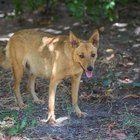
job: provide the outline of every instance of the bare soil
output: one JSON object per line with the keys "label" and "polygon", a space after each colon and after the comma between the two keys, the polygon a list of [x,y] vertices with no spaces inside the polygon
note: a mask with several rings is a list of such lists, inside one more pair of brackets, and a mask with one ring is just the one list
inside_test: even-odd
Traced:
{"label": "bare soil", "polygon": [[[42,121],[47,118],[47,101],[49,82],[48,80],[38,78],[37,80],[36,89],[39,97],[46,101],[44,105],[38,105],[32,104],[32,117],[37,120],[37,125],[34,127],[29,126],[22,132],[10,138],[17,139],[44,140],[118,140],[122,140],[129,139],[140,140],[140,13],[135,8],[123,10],[120,20],[116,23],[109,23],[106,21],[102,22],[102,26],[104,27],[105,31],[100,34],[100,45],[98,57],[95,68],[93,79],[87,79],[83,73],[79,91],[79,105],[82,111],[88,112],[88,116],[84,118],[77,118],[73,112],[71,107],[70,90],[70,80],[64,80],[58,87],[56,95],[56,110],[55,110],[57,121],[55,125],[49,125]],[[25,13],[22,18],[17,17],[15,18],[0,18],[0,47],[4,48],[9,38],[15,31],[26,28],[36,28],[45,32],[49,32],[53,34],[68,34],[71,29],[75,34],[81,38],[86,39],[91,35],[96,26],[95,24],[81,23],[73,18],[62,8],[57,18],[52,21],[46,19],[41,15],[34,13]],[[10,70],[5,70],[0,67],[0,117],[4,111],[16,110],[21,119],[24,115],[24,111],[19,110],[16,106],[15,99],[13,95],[12,84],[13,80]],[[29,105],[31,101],[31,98],[26,89],[27,78],[25,73],[21,86],[21,90],[25,103]],[[0,137],[6,140],[10,139],[5,129],[0,127],[1,132]],[[128,11],[132,9],[132,13]]]}

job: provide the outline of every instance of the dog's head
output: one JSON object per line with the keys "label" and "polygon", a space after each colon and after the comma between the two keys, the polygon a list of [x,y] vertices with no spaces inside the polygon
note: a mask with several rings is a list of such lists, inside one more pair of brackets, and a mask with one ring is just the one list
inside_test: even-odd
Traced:
{"label": "dog's head", "polygon": [[72,46],[73,48],[74,46],[74,49],[73,58],[75,62],[79,63],[79,64],[84,71],[85,71],[86,75],[88,78],[92,77],[93,67],[94,69],[94,64],[96,60],[97,56],[97,50],[99,46],[99,33],[97,29],[91,36],[89,39],[90,40],[85,41],[78,38],[77,38],[71,31],[69,36],[70,38],[70,42]]}

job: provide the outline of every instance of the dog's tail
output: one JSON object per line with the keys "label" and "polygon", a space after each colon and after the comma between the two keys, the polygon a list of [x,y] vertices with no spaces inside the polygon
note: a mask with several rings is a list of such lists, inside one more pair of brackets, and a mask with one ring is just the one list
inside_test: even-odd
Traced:
{"label": "dog's tail", "polygon": [[6,50],[4,49],[0,49],[0,67],[4,67],[2,68],[6,69],[10,68],[10,64],[7,56],[6,55]]}

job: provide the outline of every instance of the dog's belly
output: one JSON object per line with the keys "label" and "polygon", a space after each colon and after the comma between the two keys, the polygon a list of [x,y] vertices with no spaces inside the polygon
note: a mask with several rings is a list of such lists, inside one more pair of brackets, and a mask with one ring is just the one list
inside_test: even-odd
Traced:
{"label": "dog's belly", "polygon": [[30,72],[31,73],[38,77],[46,78],[50,78],[52,72],[52,68],[51,61],[50,59],[34,56],[36,57],[30,56],[28,56],[26,60],[27,65],[29,65],[29,68],[28,68]]}

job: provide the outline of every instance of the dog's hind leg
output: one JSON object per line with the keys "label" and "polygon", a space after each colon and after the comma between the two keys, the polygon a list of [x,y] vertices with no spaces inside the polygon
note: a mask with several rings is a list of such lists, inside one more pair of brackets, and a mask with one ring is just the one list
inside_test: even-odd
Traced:
{"label": "dog's hind leg", "polygon": [[34,103],[39,104],[43,104],[44,102],[44,101],[39,99],[36,94],[35,89],[35,82],[36,76],[30,73],[28,73],[28,81],[27,88],[31,94],[33,99]]}
{"label": "dog's hind leg", "polygon": [[24,104],[21,96],[20,89],[20,84],[23,73],[23,68],[22,63],[17,63],[15,59],[13,63],[12,61],[12,68],[11,68],[13,73],[14,85],[14,93],[17,101],[17,105],[18,104],[20,108],[24,108]]}

